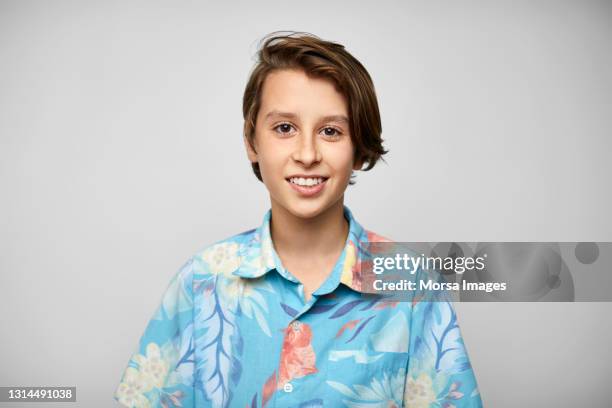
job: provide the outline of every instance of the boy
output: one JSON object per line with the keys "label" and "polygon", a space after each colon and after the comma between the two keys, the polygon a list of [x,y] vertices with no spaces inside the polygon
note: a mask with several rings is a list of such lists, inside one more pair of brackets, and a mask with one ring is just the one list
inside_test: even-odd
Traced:
{"label": "boy", "polygon": [[382,297],[366,293],[358,267],[364,243],[384,240],[360,226],[344,203],[344,194],[354,170],[370,170],[383,153],[380,118],[373,84],[365,68],[339,44],[324,41],[310,34],[270,36],[264,43],[245,90],[243,102],[245,148],[255,174],[269,191],[271,206],[259,227],[213,244],[191,257],[173,278],[153,319],[149,323],[114,395],[123,406],[188,407],[475,407],[482,405],[451,303],[385,302]]}

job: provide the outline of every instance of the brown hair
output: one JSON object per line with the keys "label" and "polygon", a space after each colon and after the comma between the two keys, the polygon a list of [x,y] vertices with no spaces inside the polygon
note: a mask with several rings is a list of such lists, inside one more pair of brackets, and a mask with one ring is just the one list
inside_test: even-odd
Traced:
{"label": "brown hair", "polygon": [[[254,144],[256,120],[261,104],[260,98],[265,78],[271,71],[285,69],[301,69],[309,76],[328,79],[334,83],[337,90],[345,96],[348,104],[350,133],[355,150],[354,157],[355,162],[368,165],[361,170],[370,170],[387,150],[383,149],[381,136],[382,128],[378,104],[372,79],[362,64],[340,44],[323,40],[313,34],[294,32],[285,35],[274,32],[263,38],[257,55],[258,59],[251,73],[244,92],[243,101],[244,135],[254,151]],[[253,170],[258,179],[262,181],[259,164],[252,163]]]}

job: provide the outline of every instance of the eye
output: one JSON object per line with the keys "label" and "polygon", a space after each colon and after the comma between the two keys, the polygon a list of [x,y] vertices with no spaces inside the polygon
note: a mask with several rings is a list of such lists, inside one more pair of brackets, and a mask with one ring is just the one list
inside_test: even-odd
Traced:
{"label": "eye", "polygon": [[292,128],[294,128],[291,124],[287,123],[283,123],[279,124],[272,129],[276,130],[279,133],[283,135],[285,135],[289,134]]}
{"label": "eye", "polygon": [[323,135],[329,138],[335,139],[333,138],[338,138],[342,133],[341,131],[333,127],[328,127],[330,126],[323,128]]}

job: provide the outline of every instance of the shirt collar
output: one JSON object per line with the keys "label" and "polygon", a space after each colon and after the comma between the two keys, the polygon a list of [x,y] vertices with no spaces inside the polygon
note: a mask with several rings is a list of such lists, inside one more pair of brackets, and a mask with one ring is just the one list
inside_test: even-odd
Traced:
{"label": "shirt collar", "polygon": [[[370,233],[363,228],[354,218],[348,207],[344,206],[343,209],[345,217],[349,223],[349,230],[344,249],[330,276],[321,287],[315,291],[313,295],[323,295],[331,292],[341,283],[360,293],[367,293],[362,289],[363,283],[359,262],[363,255],[363,245],[367,243]],[[273,246],[270,229],[271,210],[267,210],[262,223],[254,232],[249,240],[240,248],[241,266],[232,274],[245,278],[257,278],[275,269],[284,278],[293,282],[299,281],[283,267],[279,257]]]}

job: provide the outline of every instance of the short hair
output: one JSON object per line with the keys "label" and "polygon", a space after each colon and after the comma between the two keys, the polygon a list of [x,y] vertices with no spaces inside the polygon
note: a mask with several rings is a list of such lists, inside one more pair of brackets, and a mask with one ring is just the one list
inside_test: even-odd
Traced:
{"label": "short hair", "polygon": [[[243,96],[244,135],[254,151],[256,119],[261,105],[261,94],[264,82],[268,74],[276,70],[291,69],[300,69],[310,77],[329,79],[334,83],[336,90],[345,96],[348,105],[350,134],[355,149],[354,160],[362,164],[361,170],[367,171],[373,168],[377,161],[387,152],[382,145],[382,128],[378,104],[372,79],[364,66],[339,43],[326,41],[310,33],[292,32],[285,34],[274,32],[261,39],[256,63],[251,72]],[[253,172],[259,180],[263,181],[258,162],[252,163]],[[351,179],[350,184],[355,184]]]}

